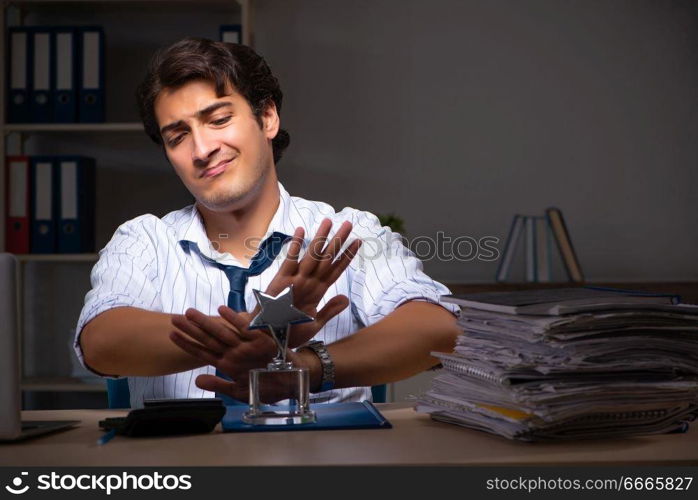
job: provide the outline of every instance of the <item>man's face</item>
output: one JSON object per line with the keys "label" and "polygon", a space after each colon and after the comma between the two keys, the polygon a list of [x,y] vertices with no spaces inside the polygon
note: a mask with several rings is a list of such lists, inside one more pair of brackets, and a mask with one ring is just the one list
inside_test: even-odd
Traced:
{"label": "man's face", "polygon": [[193,81],[176,90],[166,89],[156,99],[155,112],[168,159],[187,188],[200,204],[213,211],[223,211],[243,208],[261,188],[267,174],[273,166],[272,140],[278,131],[279,121],[274,105],[269,106],[261,116],[262,127],[244,97],[234,90],[224,97],[217,97],[214,84],[204,81]]}

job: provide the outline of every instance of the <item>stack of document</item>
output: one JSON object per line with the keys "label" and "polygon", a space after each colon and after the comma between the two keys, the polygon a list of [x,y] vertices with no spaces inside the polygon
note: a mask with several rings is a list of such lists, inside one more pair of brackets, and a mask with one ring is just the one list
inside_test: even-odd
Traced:
{"label": "stack of document", "polygon": [[432,388],[420,397],[416,407],[417,411],[431,414],[432,418],[490,432],[512,439],[525,440],[615,437],[684,431],[698,413],[698,305],[679,304],[676,296],[584,288],[527,291],[446,296],[443,300],[461,305],[461,313],[458,322],[462,330],[453,353],[432,353],[442,361],[444,370],[435,377]]}

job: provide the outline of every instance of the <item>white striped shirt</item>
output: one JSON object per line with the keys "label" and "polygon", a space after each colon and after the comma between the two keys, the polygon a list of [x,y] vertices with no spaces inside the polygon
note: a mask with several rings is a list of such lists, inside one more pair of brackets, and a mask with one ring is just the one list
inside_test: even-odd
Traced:
{"label": "white striped shirt", "polygon": [[[121,224],[110,241],[101,251],[91,274],[92,289],[87,293],[76,331],[75,348],[78,358],[84,363],[78,337],[85,325],[100,313],[113,308],[126,306],[173,314],[182,314],[190,307],[209,315],[218,315],[217,308],[226,304],[230,285],[224,272],[208,260],[245,267],[230,254],[218,253],[208,239],[200,213],[193,205],[158,218],[150,213]],[[359,253],[318,304],[318,311],[332,297],[341,294],[348,296],[352,304],[326,324],[314,338],[329,344],[385,317],[407,300],[423,300],[439,304],[440,295],[449,293],[448,288],[423,274],[421,261],[402,244],[400,235],[381,225],[375,215],[348,207],[337,213],[329,204],[290,196],[279,182],[280,204],[262,241],[276,231],[289,235],[299,226],[305,229],[304,249],[309,243],[324,217],[333,221],[331,237],[344,220],[352,222],[354,228],[344,247],[357,238],[364,240]],[[215,374],[215,367],[205,366],[194,370],[162,376],[146,377],[128,376],[132,408],[143,407],[143,399],[214,397],[213,393],[198,388],[194,381],[199,374]],[[265,290],[279,269],[286,255],[287,243],[280,254],[262,274],[250,277],[245,292],[246,309],[251,312],[256,304],[252,289]],[[358,401],[371,398],[370,387],[340,388],[311,395],[311,402]],[[456,314],[458,308],[450,303],[441,305]]]}

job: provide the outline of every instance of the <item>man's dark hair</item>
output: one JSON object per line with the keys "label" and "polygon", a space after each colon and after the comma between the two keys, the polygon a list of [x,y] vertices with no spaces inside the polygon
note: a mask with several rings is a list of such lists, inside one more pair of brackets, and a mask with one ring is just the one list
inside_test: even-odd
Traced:
{"label": "man's dark hair", "polygon": [[[265,60],[249,47],[244,45],[220,42],[199,38],[186,38],[158,52],[152,58],[146,76],[136,91],[140,114],[146,133],[157,145],[164,145],[154,110],[154,104],[159,94],[165,89],[177,89],[190,82],[197,80],[203,80],[214,83],[218,98],[228,94],[231,85],[247,100],[261,128],[262,125],[261,114],[272,101],[280,115],[283,95],[277,79],[273,75]],[[284,151],[289,145],[290,137],[287,131],[280,129],[272,142],[274,162],[278,163]]]}

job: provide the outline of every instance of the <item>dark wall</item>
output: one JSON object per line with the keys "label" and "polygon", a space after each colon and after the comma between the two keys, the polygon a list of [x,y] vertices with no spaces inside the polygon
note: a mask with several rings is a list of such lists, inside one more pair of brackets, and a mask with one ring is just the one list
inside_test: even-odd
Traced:
{"label": "dark wall", "polygon": [[[698,221],[696,200],[698,143],[698,3],[685,1],[438,0],[290,1],[258,0],[255,4],[255,43],[279,77],[287,97],[281,119],[291,133],[292,144],[280,167],[281,178],[291,193],[332,203],[337,209],[347,205],[382,213],[394,211],[405,219],[408,237],[446,235],[497,236],[504,239],[513,213],[540,214],[552,204],[564,211],[587,278],[594,280],[685,280],[697,278]],[[433,277],[452,282],[492,280],[497,263],[430,260],[424,264]]]}

